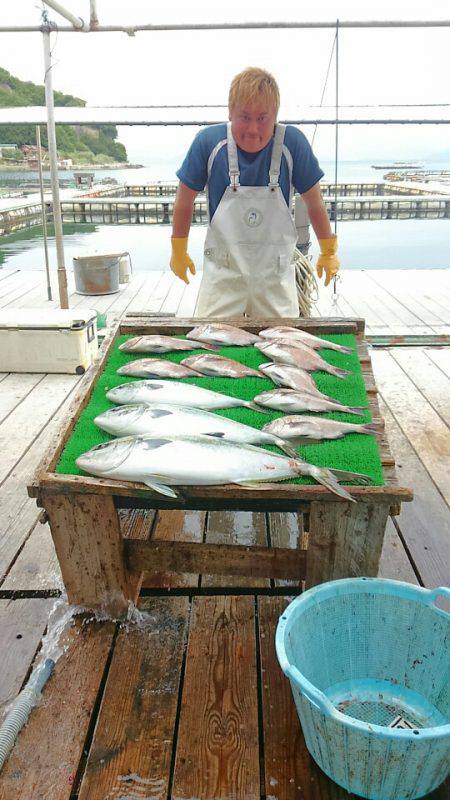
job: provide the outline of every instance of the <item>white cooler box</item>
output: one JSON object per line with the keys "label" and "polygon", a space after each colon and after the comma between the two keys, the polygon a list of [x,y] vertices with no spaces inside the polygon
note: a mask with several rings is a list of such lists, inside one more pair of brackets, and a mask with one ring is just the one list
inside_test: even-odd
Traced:
{"label": "white cooler box", "polygon": [[93,361],[98,352],[96,311],[91,309],[70,310],[12,309],[1,309],[0,314],[0,372],[53,373],[70,373],[83,374]]}

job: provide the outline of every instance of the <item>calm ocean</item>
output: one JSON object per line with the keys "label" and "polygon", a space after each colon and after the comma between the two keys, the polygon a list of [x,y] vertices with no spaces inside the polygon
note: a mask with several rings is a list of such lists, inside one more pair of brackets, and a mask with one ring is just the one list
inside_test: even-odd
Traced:
{"label": "calm ocean", "polygon": [[[450,220],[412,220],[355,221],[338,221],[339,250],[342,267],[350,269],[432,269],[450,267]],[[166,225],[65,225],[65,243],[66,265],[71,265],[73,256],[97,252],[129,251],[136,271],[160,270],[167,268],[170,255],[170,227]],[[44,264],[41,232],[38,227],[0,239],[0,266],[24,269],[42,269]],[[176,180],[175,171],[178,165],[168,160],[138,169],[96,171],[96,180],[111,176],[120,183],[141,183]],[[383,170],[373,170],[367,161],[344,161],[339,164],[338,181],[382,182]],[[201,264],[205,226],[193,226],[190,235],[190,253],[198,268]],[[0,174],[0,186],[33,180],[34,173],[4,173]],[[321,165],[325,172],[325,180],[334,181],[334,163],[323,161]],[[450,163],[443,162],[422,162],[427,169],[450,169]],[[56,265],[55,241],[51,238],[49,244],[51,264]],[[312,254],[317,255],[317,245],[313,236]],[[62,172],[61,178],[71,178],[70,172]]]}

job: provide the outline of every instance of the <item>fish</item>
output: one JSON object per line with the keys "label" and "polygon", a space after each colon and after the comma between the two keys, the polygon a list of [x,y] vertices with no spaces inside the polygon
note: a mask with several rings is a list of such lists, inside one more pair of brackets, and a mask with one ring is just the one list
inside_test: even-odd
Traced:
{"label": "fish", "polygon": [[254,397],[254,402],[266,407],[289,414],[293,414],[304,411],[317,412],[326,412],[337,411],[357,415],[364,414],[366,407],[349,407],[323,394],[304,391],[298,391],[288,388],[277,388],[277,389],[265,391]]}
{"label": "fish", "polygon": [[343,378],[351,374],[349,371],[337,368],[327,362],[315,351],[299,342],[294,346],[283,340],[269,340],[262,343],[257,342],[254,346],[274,361],[303,369],[306,371],[314,371],[318,370],[326,372],[336,377]]}
{"label": "fish", "polygon": [[157,403],[166,403],[204,409],[219,409],[243,406],[264,413],[268,413],[252,402],[237,397],[233,397],[198,386],[174,380],[153,380],[149,379],[125,383],[106,391],[106,396],[111,402],[119,404],[138,404],[153,405]]}
{"label": "fish", "polygon": [[290,415],[272,421],[263,427],[263,430],[281,438],[293,441],[296,445],[319,442],[324,439],[339,439],[350,433],[355,433],[369,435],[375,435],[377,431],[377,424],[357,424],[337,421],[304,415]]}
{"label": "fish", "polygon": [[96,425],[114,436],[124,436],[148,434],[153,436],[180,435],[205,435],[245,444],[259,444],[276,445],[291,457],[297,458],[296,451],[280,438],[272,434],[201,409],[164,404],[156,404],[151,406],[141,405],[125,405],[113,408],[102,413],[94,419]]}
{"label": "fish", "polygon": [[159,354],[171,352],[192,350],[193,349],[207,349],[212,350],[217,349],[207,344],[201,344],[197,341],[162,335],[146,335],[131,338],[119,346],[119,350],[123,352],[131,352],[154,353]]}
{"label": "fish", "polygon": [[239,444],[219,438],[204,436],[159,436],[144,435],[119,438],[96,446],[76,459],[77,466],[84,471],[95,476],[122,481],[133,481],[142,483],[154,491],[175,499],[179,496],[172,487],[181,485],[208,486],[231,484],[253,489],[264,489],[267,483],[307,475],[312,477],[335,494],[347,500],[355,502],[345,488],[340,486],[336,477],[330,470],[311,465],[299,458],[290,458],[247,444]]}
{"label": "fish", "polygon": [[322,394],[316,385],[309,373],[302,369],[288,365],[268,362],[260,365],[258,369],[278,385],[294,389],[298,391],[303,391],[320,396]]}
{"label": "fish", "polygon": [[227,358],[219,355],[209,354],[200,354],[187,357],[181,361],[182,365],[191,368],[204,375],[209,376],[221,376],[239,378],[250,376],[259,377],[264,377],[260,372],[232,359]]}
{"label": "fish", "polygon": [[295,345],[296,341],[300,341],[313,349],[318,349],[322,348],[329,349],[345,354],[353,354],[352,348],[348,347],[320,338],[301,329],[287,326],[278,326],[260,331],[259,336],[264,339],[276,340],[281,339],[286,340]]}
{"label": "fish", "polygon": [[197,326],[188,332],[187,336],[195,340],[212,344],[224,346],[248,346],[252,345],[260,340],[258,336],[247,331],[241,328],[221,323],[209,323]]}
{"label": "fish", "polygon": [[135,377],[152,378],[177,378],[194,377],[199,374],[187,366],[183,366],[164,359],[152,358],[146,359],[138,359],[130,361],[117,370],[117,374]]}

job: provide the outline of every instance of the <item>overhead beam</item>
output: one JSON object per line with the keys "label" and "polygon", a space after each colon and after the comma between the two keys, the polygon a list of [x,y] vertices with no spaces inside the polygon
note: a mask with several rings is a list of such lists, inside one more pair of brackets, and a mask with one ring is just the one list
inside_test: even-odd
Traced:
{"label": "overhead beam", "polygon": [[[78,29],[83,32],[123,32],[133,36],[136,32],[179,31],[188,31],[197,30],[201,31],[222,30],[245,30],[260,29],[264,30],[279,29],[336,29],[336,20],[331,21],[300,21],[248,22],[214,23],[148,24],[128,26],[118,25],[93,25]],[[429,28],[450,27],[450,20],[409,20],[339,21],[339,27],[347,29],[376,28]],[[43,30],[38,26],[1,26],[0,32],[30,32]],[[74,32],[73,27],[55,25],[54,29],[60,32]],[[53,6],[60,5],[53,1],[46,3]]]}
{"label": "overhead beam", "polygon": [[85,32],[89,32],[90,26],[81,18],[73,14],[64,7],[56,0],[43,0],[43,3],[47,6],[51,8],[62,16],[67,20],[71,22],[73,27],[77,30],[82,30]]}

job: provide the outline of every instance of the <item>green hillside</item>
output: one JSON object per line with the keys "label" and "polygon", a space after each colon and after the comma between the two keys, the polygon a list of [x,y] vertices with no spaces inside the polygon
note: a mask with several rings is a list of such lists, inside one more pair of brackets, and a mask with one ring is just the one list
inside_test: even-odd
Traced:
{"label": "green hillside", "polygon": [[[117,128],[113,125],[77,126],[65,125],[56,125],[56,132],[58,155],[62,157],[71,158],[78,163],[96,163],[112,161],[127,162],[126,148],[117,140]],[[45,86],[22,81],[12,75],[4,69],[0,68],[0,107],[25,106],[45,106]],[[36,145],[36,137],[34,125],[0,125],[0,144]],[[54,106],[85,106],[85,101],[79,98],[54,91]],[[41,126],[41,138],[43,147],[47,148],[47,135],[46,126]]]}

